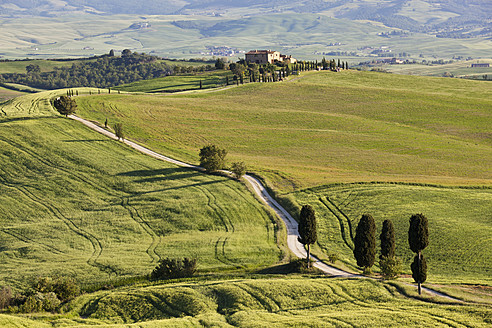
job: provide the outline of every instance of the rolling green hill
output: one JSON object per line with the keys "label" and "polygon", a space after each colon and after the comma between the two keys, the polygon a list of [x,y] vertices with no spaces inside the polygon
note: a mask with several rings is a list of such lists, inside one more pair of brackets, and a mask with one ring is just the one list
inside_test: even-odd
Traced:
{"label": "rolling green hill", "polygon": [[422,212],[428,216],[431,223],[431,246],[425,251],[431,263],[429,281],[451,283],[455,281],[491,285],[489,264],[492,254],[486,245],[490,244],[491,229],[490,218],[492,200],[491,181],[492,146],[488,127],[492,124],[491,92],[486,83],[449,79],[413,77],[378,73],[358,72],[325,73],[306,73],[291,82],[271,84],[252,84],[214,93],[170,95],[166,96],[132,95],[107,95],[77,98],[83,116],[101,121],[106,117],[124,123],[133,138],[163,152],[188,161],[197,161],[196,150],[210,142],[226,148],[232,161],[243,160],[251,170],[262,176],[281,198],[295,205],[290,207],[294,214],[301,205],[309,203],[316,207],[319,217],[319,246],[326,253],[336,253],[345,267],[356,269],[351,249],[357,222],[363,213],[369,212],[375,217],[379,227],[385,218],[394,220],[398,235],[398,254],[404,261],[404,270],[407,274],[412,257],[407,244],[408,219],[413,214]]}
{"label": "rolling green hill", "polygon": [[107,95],[77,98],[83,116],[103,122],[106,117],[123,122],[132,138],[180,158],[197,163],[197,149],[208,143],[219,144],[229,150],[231,161],[242,160],[252,169],[261,174],[276,188],[284,191],[334,182],[383,181],[417,182],[447,184],[491,184],[492,178],[489,164],[492,154],[489,126],[492,120],[490,109],[491,90],[486,83],[437,78],[420,78],[386,74],[355,72],[327,73],[309,73],[294,82],[275,84],[253,84],[214,93],[157,97],[125,95]]}
{"label": "rolling green hill", "polygon": [[0,314],[0,323],[4,327],[17,327],[22,325],[32,327],[115,327],[272,327],[365,327],[369,326],[404,327],[414,326],[425,327],[446,327],[450,326],[485,327],[490,324],[491,311],[490,307],[473,304],[439,304],[426,297],[422,301],[404,297],[408,292],[408,288],[398,284],[364,280],[348,280],[294,277],[286,278],[199,282],[190,282],[153,286],[124,288],[112,291],[104,291],[82,296],[72,302],[68,313],[57,315],[34,315],[27,319]]}
{"label": "rolling green hill", "polygon": [[277,244],[278,227],[272,217],[242,184],[220,176],[206,175],[159,161],[137,152],[120,143],[108,139],[71,120],[62,118],[53,112],[48,99],[57,92],[47,92],[14,98],[1,108],[0,151],[0,285],[10,285],[17,288],[25,287],[33,277],[59,275],[75,277],[82,285],[97,285],[124,278],[148,275],[161,257],[197,257],[200,272],[248,271],[273,264],[281,259],[283,253]]}

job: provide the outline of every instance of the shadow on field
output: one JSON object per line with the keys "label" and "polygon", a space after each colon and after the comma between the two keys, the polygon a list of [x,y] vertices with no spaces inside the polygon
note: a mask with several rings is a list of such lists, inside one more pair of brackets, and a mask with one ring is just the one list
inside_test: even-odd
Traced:
{"label": "shadow on field", "polygon": [[62,142],[66,142],[70,143],[77,142],[102,142],[113,141],[110,139],[82,139],[80,140],[62,140]]}
{"label": "shadow on field", "polygon": [[23,117],[0,117],[0,124],[4,123],[8,123],[22,121],[38,120],[50,118],[48,119],[55,119],[58,117],[54,116],[35,116],[29,117],[25,116]]}
{"label": "shadow on field", "polygon": [[[202,182],[186,185],[179,186],[166,188],[155,190],[140,192],[136,193],[136,195],[141,195],[167,191],[172,190],[176,190],[194,187],[198,187],[219,183],[226,181],[227,180],[219,180],[217,181],[212,181]],[[165,178],[162,180],[166,180]]]}
{"label": "shadow on field", "polygon": [[155,182],[175,180],[179,180],[199,176],[203,176],[197,171],[192,169],[186,168],[162,168],[164,169],[150,170],[141,170],[119,173],[118,176],[138,177],[142,177],[142,179],[134,181],[138,183]]}

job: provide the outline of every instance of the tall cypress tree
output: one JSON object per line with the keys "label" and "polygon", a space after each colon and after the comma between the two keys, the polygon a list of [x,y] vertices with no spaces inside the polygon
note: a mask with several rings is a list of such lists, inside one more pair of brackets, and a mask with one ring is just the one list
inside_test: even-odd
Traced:
{"label": "tall cypress tree", "polygon": [[374,265],[376,252],[376,228],[374,220],[372,216],[367,214],[363,214],[356,229],[356,234],[354,240],[354,248],[353,252],[355,257],[357,261],[357,266],[364,268],[364,273],[370,273],[370,268]]}
{"label": "tall cypress tree", "polygon": [[384,220],[382,230],[380,235],[381,247],[381,251],[380,260],[384,257],[389,258],[393,258],[395,255],[395,235],[394,228],[393,224],[391,220]]}
{"label": "tall cypress tree", "polygon": [[310,265],[310,245],[315,243],[317,239],[316,221],[315,212],[313,208],[309,205],[304,205],[301,209],[298,228],[299,234],[298,241],[304,245],[307,245],[308,251],[307,249],[307,254],[308,268]]}
{"label": "tall cypress tree", "polygon": [[421,293],[421,283],[425,282],[427,276],[426,272],[427,270],[427,266],[425,261],[423,258],[422,251],[427,247],[429,243],[428,236],[428,221],[426,217],[422,214],[416,214],[411,216],[410,221],[410,225],[408,235],[408,239],[410,248],[416,255],[414,261],[411,266],[412,272],[412,276],[418,284],[418,288],[419,296]]}

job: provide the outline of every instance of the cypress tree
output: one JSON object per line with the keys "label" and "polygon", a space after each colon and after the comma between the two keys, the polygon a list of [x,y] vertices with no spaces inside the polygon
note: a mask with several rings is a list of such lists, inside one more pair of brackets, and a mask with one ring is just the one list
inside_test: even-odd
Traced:
{"label": "cypress tree", "polygon": [[410,248],[416,255],[414,261],[411,266],[412,272],[412,276],[418,284],[418,288],[419,296],[421,293],[421,283],[426,280],[426,276],[427,266],[423,258],[422,251],[427,247],[429,243],[428,236],[428,221],[426,217],[422,214],[416,214],[411,216],[410,221],[410,225],[408,235],[408,239]]}
{"label": "cypress tree", "polygon": [[389,258],[393,258],[395,255],[395,235],[394,228],[393,224],[391,220],[384,220],[382,230],[380,235],[381,247],[381,251],[380,260],[384,257]]}
{"label": "cypress tree", "polygon": [[420,283],[422,283],[426,281],[427,275],[427,266],[426,261],[423,255],[421,254],[419,260],[419,255],[414,256],[414,260],[411,265],[412,275],[412,279],[413,277],[414,281],[419,282],[419,295],[421,294],[421,290]]}
{"label": "cypress tree", "polygon": [[203,80],[198,81],[201,83],[199,83],[199,87],[201,90],[203,86],[202,81]]}
{"label": "cypress tree", "polygon": [[304,205],[301,209],[298,228],[299,234],[298,241],[304,245],[307,245],[307,256],[308,268],[310,265],[310,245],[315,243],[317,239],[316,221],[315,212],[313,208],[309,205]]}
{"label": "cypress tree", "polygon": [[354,240],[354,248],[353,253],[357,261],[357,266],[364,268],[364,273],[370,273],[370,268],[374,265],[376,252],[376,237],[375,239],[376,228],[374,220],[372,216],[367,214],[363,214],[356,229],[356,234]]}
{"label": "cypress tree", "polygon": [[339,67],[341,67],[341,63],[340,59],[338,59],[338,63],[337,67],[341,68]]}

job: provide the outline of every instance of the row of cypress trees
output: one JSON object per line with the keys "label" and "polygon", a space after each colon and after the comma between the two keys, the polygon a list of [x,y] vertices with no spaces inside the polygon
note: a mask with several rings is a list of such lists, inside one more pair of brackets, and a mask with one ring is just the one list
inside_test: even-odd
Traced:
{"label": "row of cypress trees", "polygon": [[[410,217],[410,225],[408,233],[408,238],[410,249],[416,254],[413,263],[411,264],[412,276],[418,284],[418,291],[421,295],[421,283],[425,282],[427,275],[427,263],[421,252],[429,245],[428,234],[428,219],[422,214],[415,214]],[[364,214],[359,221],[354,239],[354,246],[353,253],[359,267],[364,268],[364,273],[369,274],[376,258],[376,225],[373,217],[368,214]],[[400,272],[401,262],[395,255],[396,246],[394,225],[391,220],[385,220],[383,223],[380,239],[381,250],[380,255],[380,266],[383,278],[396,278]],[[300,212],[298,230],[299,234],[298,241],[307,247],[307,256],[308,268],[310,265],[310,245],[315,243],[317,239],[316,219],[314,209],[309,205],[304,205]]]}
{"label": "row of cypress trees", "polygon": [[[410,224],[408,234],[408,239],[410,248],[416,255],[411,265],[412,275],[413,279],[418,283],[418,291],[421,295],[421,283],[425,282],[427,275],[427,263],[421,252],[429,245],[428,234],[428,219],[422,214],[415,214],[410,217]],[[376,226],[372,215],[365,214],[361,218],[357,227],[354,242],[354,248],[353,252],[358,266],[364,268],[364,273],[370,273],[370,268],[374,265],[376,252]],[[391,220],[384,220],[380,237],[381,243],[380,265],[383,275],[387,277],[397,276],[398,272],[394,268],[398,266],[398,260],[395,256],[395,234],[393,224]]]}

